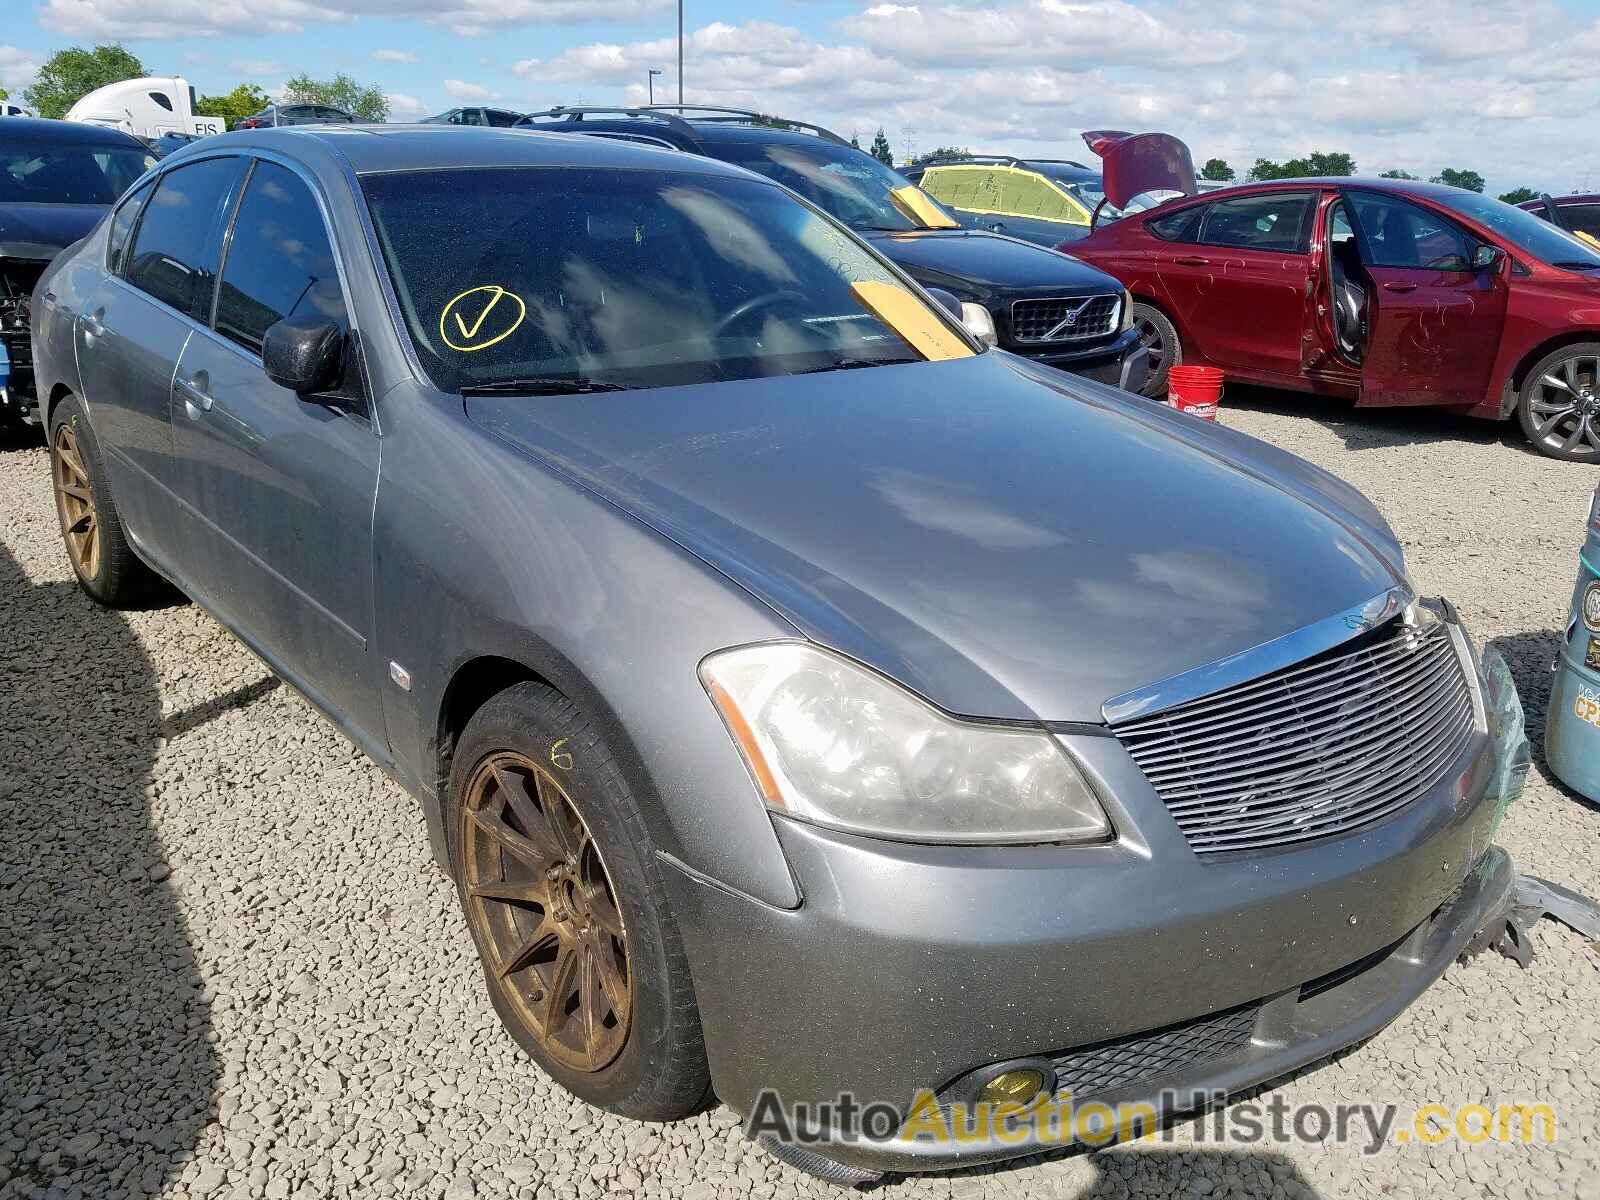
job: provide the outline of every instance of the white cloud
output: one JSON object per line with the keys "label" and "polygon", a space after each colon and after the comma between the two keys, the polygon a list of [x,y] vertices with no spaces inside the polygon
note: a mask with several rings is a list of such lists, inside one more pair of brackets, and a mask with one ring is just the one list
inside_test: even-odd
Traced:
{"label": "white cloud", "polygon": [[239,11],[208,0],[42,0],[38,17],[42,26],[78,38],[101,37],[120,40],[162,40],[254,34],[294,34],[316,25],[352,22],[360,18],[418,20],[471,37],[497,29],[545,24],[636,21],[669,8],[675,0],[612,0],[601,6],[590,0],[326,0],[252,0],[244,20]]}
{"label": "white cloud", "polygon": [[281,74],[285,69],[284,65],[274,60],[256,59],[232,59],[229,64],[230,70],[246,76],[265,76]]}
{"label": "white cloud", "polygon": [[381,62],[403,64],[414,64],[419,62],[419,56],[413,52],[394,49],[379,49],[372,52],[371,58],[376,61]]}
{"label": "white cloud", "polygon": [[389,105],[391,119],[401,119],[425,115],[428,110],[417,97],[404,93],[386,93],[386,99]]}
{"label": "white cloud", "polygon": [[481,101],[495,98],[498,94],[483,86],[456,79],[446,79],[443,83],[443,88],[446,93],[456,99]]}
{"label": "white cloud", "polygon": [[[970,3],[865,5],[820,38],[771,21],[715,22],[688,32],[685,49],[686,99],[799,117],[867,138],[882,124],[899,157],[908,139],[921,151],[940,145],[1089,160],[1077,131],[1094,128],[1167,129],[1188,141],[1197,161],[1223,156],[1243,175],[1257,157],[1284,159],[1317,150],[1350,151],[1365,172],[1401,167],[1426,176],[1447,165],[1480,170],[1495,191],[1521,184],[1564,191],[1585,182],[1570,147],[1600,105],[1600,21],[1563,12],[1550,0],[1507,0],[1490,8],[1476,0],[1429,0],[1385,11],[1328,8],[1322,0],[1152,0],[1010,0]],[[674,38],[594,41],[512,66],[538,102],[641,102],[648,68],[666,69],[656,94],[676,95]]]}
{"label": "white cloud", "polygon": [[31,84],[43,63],[31,53],[9,45],[0,45],[0,84],[20,97],[21,89]]}

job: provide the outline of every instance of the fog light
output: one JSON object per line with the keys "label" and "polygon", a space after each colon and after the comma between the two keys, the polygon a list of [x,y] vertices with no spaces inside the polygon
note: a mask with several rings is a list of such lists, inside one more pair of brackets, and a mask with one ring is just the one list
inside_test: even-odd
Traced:
{"label": "fog light", "polygon": [[980,1089],[977,1099],[980,1104],[1026,1106],[1032,1102],[1045,1087],[1045,1078],[1042,1072],[1032,1069],[1011,1069],[998,1074]]}

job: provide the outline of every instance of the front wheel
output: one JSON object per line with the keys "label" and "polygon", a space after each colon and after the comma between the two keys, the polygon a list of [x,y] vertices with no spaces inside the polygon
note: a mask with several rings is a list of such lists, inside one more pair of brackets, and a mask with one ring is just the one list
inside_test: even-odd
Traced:
{"label": "front wheel", "polygon": [[594,726],[570,700],[542,685],[526,682],[493,697],[471,718],[454,753],[451,783],[451,858],[463,907],[480,956],[490,996],[508,1031],[548,1074],[581,1099],[623,1116],[668,1121],[689,1115],[705,1104],[710,1079],[692,983],[649,834],[625,776]]}
{"label": "front wheel", "polygon": [[1563,460],[1584,463],[1600,463],[1600,343],[1578,343],[1555,350],[1534,366],[1523,382],[1517,408],[1519,423],[1530,442],[1544,455]]}
{"label": "front wheel", "polygon": [[1166,394],[1168,377],[1171,367],[1182,362],[1181,340],[1173,323],[1158,307],[1137,300],[1132,307],[1133,326],[1139,331],[1140,341],[1147,354],[1147,376],[1143,394],[1153,398],[1160,398]]}

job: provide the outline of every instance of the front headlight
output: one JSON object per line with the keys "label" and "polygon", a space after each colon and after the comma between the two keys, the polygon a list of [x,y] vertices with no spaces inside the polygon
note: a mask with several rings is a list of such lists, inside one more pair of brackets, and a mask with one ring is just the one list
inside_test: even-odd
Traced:
{"label": "front headlight", "polygon": [[1120,329],[1125,331],[1133,327],[1133,304],[1131,293],[1125,288],[1122,293],[1122,301]]}
{"label": "front headlight", "polygon": [[966,329],[983,343],[992,346],[997,344],[997,335],[992,316],[986,308],[974,302],[963,302],[961,306],[961,320]]}
{"label": "front headlight", "polygon": [[701,678],[736,742],[768,807],[823,825],[902,840],[965,843],[1094,841],[1108,837],[1111,823],[1080,772],[1051,735],[1041,730],[1007,728],[954,720],[898,686],[843,658],[801,643],[768,643],[718,652],[702,662]]}

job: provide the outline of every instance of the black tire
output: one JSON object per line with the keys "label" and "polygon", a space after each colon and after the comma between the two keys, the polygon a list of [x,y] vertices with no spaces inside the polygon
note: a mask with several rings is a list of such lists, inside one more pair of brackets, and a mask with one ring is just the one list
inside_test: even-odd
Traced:
{"label": "black tire", "polygon": [[1517,406],[1518,420],[1526,437],[1541,454],[1565,461],[1600,464],[1600,342],[1583,342],[1561,347],[1537,362],[1524,378]]}
{"label": "black tire", "polygon": [[1162,310],[1144,301],[1135,301],[1132,308],[1132,317],[1135,328],[1139,330],[1141,343],[1149,354],[1147,380],[1142,394],[1155,399],[1166,396],[1168,376],[1171,367],[1182,363],[1182,348],[1181,339],[1174,324]]}
{"label": "black tire", "polygon": [[[542,684],[518,684],[489,699],[472,717],[454,749],[446,815],[452,867],[492,1000],[509,1033],[549,1076],[586,1102],[629,1118],[659,1121],[679,1120],[703,1108],[711,1093],[704,1041],[687,961],[645,821],[624,774],[596,728],[571,700]],[[488,923],[480,915],[486,906],[469,895],[467,837],[484,835],[468,815],[469,787],[507,753],[553,767],[551,772],[598,852],[626,932],[626,954],[633,1001],[625,1040],[610,1062],[594,1070],[578,1070],[549,1053],[536,1027],[520,1010],[516,979],[502,980],[492,966],[497,960]],[[534,925],[544,920],[545,913],[527,918]]]}
{"label": "black tire", "polygon": [[[165,583],[137,556],[129,544],[116,507],[96,438],[77,397],[67,397],[57,404],[51,415],[48,434],[54,496],[69,562],[82,590],[98,603],[111,608],[141,607],[162,593]],[[76,526],[68,511],[69,496],[63,491],[64,441],[70,441],[83,475],[74,475],[73,483],[93,496],[93,520],[98,536],[97,552],[86,560],[74,547],[69,528]]]}

